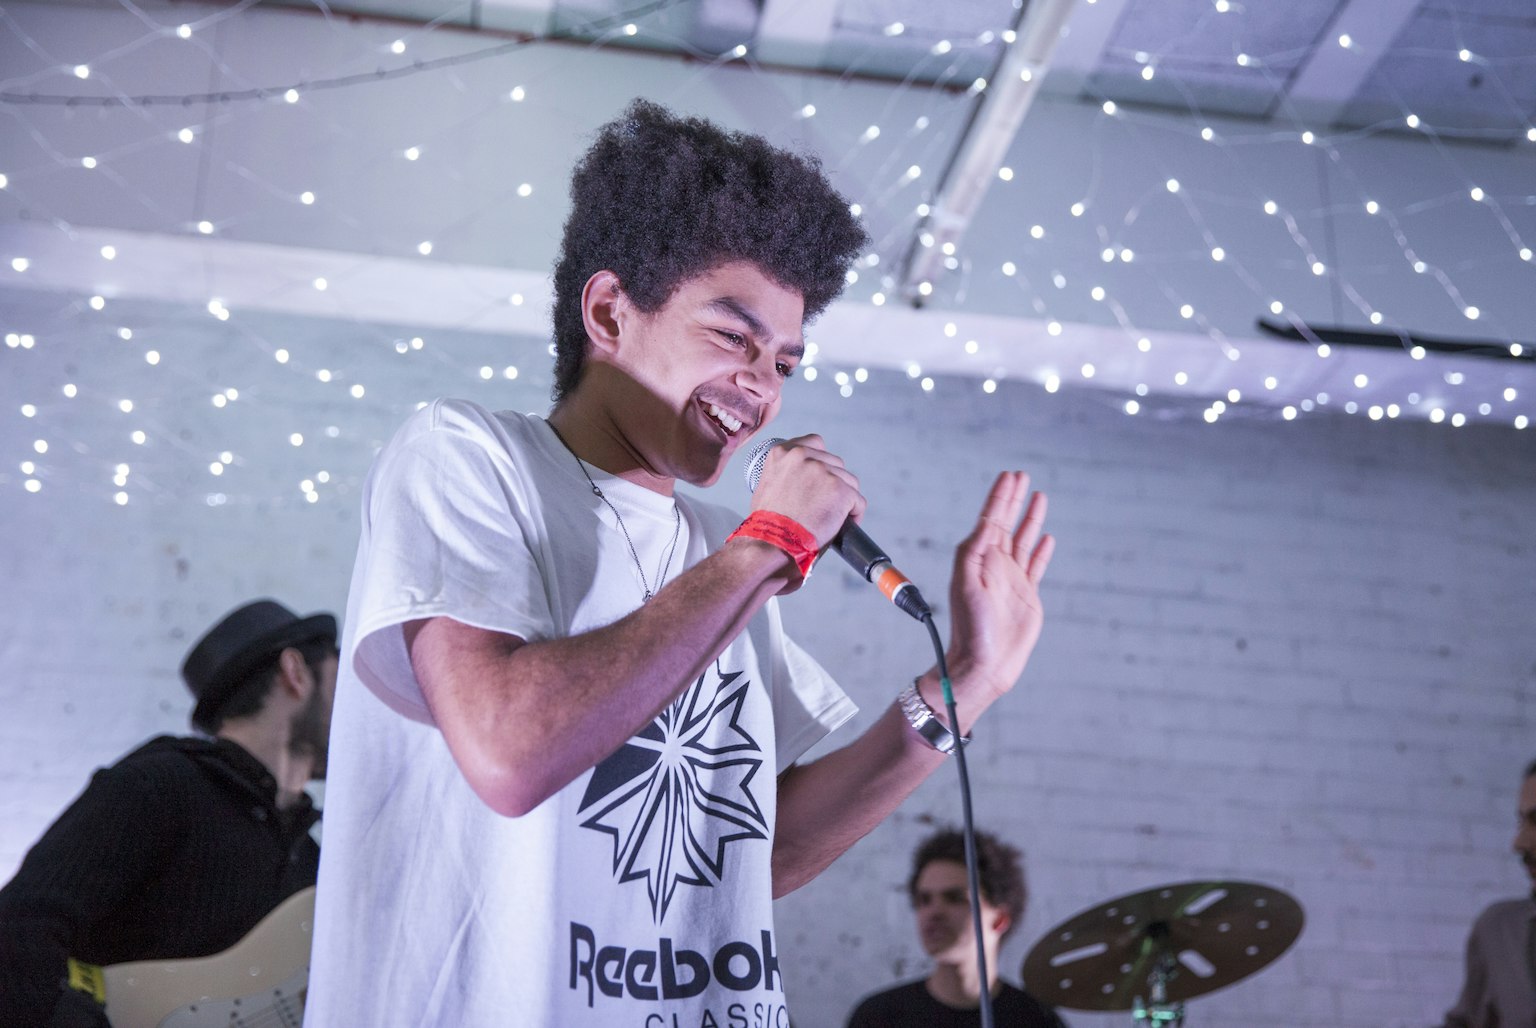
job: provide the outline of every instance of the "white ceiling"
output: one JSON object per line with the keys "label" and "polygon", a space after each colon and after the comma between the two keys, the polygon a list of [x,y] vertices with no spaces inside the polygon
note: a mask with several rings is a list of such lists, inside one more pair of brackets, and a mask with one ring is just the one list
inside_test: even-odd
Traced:
{"label": "white ceiling", "polygon": [[[1404,108],[1416,110],[1441,133],[1502,143],[1517,140],[1536,119],[1536,6],[1524,0],[1076,0],[1077,13],[1044,88],[1055,94],[1278,121],[1307,120],[1314,128],[1361,127],[1399,119]],[[752,47],[760,59],[845,77],[872,77],[965,87],[994,68],[1005,45],[1000,30],[1015,25],[1025,12],[1022,0],[670,0],[639,5],[630,0],[484,0],[446,5],[439,0],[346,0],[324,4],[325,9],[413,21],[604,40],[605,45],[668,50],[708,58],[740,43]],[[648,31],[631,39],[613,31],[627,22],[642,19]],[[317,0],[291,0],[285,6],[319,9]]]}
{"label": "white ceiling", "polygon": [[[600,116],[647,89],[678,103],[693,68],[702,78],[745,45],[744,74],[701,91],[703,110],[821,151],[841,187],[862,204],[878,257],[820,329],[867,323],[883,298],[908,299],[923,280],[937,286],[923,318],[901,320],[896,303],[878,312],[881,331],[842,342],[841,363],[1072,382],[1129,395],[1242,396],[1306,411],[1323,393],[1428,417],[1434,410],[1536,415],[1532,361],[1410,362],[1402,351],[1361,352],[1320,365],[1308,348],[1256,338],[1256,317],[1358,328],[1385,306],[1388,329],[1529,343],[1526,241],[1536,242],[1527,137],[1536,113],[1536,12],[1527,0],[1075,0],[839,0],[367,0],[214,5],[148,0],[21,0],[0,11],[0,174],[0,256],[33,260],[25,275],[0,267],[0,285],[187,303],[209,295],[252,309],[418,323],[538,335],[548,300],[541,286],[558,233],[571,148]],[[1433,156],[1460,169],[1447,139],[1495,157],[1491,179],[1452,169],[1424,196],[1394,171]],[[901,264],[925,239],[960,241],[959,256],[900,281]],[[974,84],[1023,63],[1052,110],[1006,75],[979,91]],[[1359,198],[1318,192],[1327,159]],[[1290,182],[1275,218],[1258,211],[1274,186],[1278,166]],[[93,254],[115,239],[140,259],[105,266]],[[1480,181],[1496,201],[1465,211],[1466,187]],[[1305,128],[1337,141],[1313,154],[1295,142]],[[508,86],[524,81],[542,104],[508,102]],[[1370,222],[1357,212],[1367,197],[1382,199],[1386,215]],[[184,45],[167,35],[182,18],[198,26]],[[1097,118],[1106,100],[1139,117]],[[1412,310],[1393,310],[1393,294],[1425,300]],[[83,82],[69,74],[77,59],[97,69]],[[1189,142],[1217,122],[1217,145]],[[287,85],[303,87],[302,103],[281,103]],[[898,138],[893,111],[918,123]],[[101,169],[82,171],[80,154],[100,155]],[[312,208],[296,201],[300,188],[322,195]],[[873,143],[859,134],[883,122],[888,132]],[[401,157],[407,144],[422,144],[421,161]],[[1473,333],[1462,313],[1481,306]],[[1163,180],[1187,185],[1171,200]],[[901,174],[921,162],[921,182]]]}

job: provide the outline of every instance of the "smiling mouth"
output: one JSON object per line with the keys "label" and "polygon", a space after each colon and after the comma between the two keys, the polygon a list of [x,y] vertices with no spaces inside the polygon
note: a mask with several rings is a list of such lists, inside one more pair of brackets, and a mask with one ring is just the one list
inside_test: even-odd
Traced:
{"label": "smiling mouth", "polygon": [[743,422],[724,409],[713,403],[705,403],[705,411],[726,431],[727,435],[734,436],[743,428]]}

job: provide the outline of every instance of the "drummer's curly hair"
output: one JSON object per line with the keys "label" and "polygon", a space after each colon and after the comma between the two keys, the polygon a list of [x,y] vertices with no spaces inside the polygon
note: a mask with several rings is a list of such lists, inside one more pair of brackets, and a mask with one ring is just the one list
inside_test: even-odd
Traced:
{"label": "drummer's curly hair", "polygon": [[[976,836],[977,861],[980,893],[986,902],[1008,912],[1011,922],[1001,938],[1006,939],[1022,921],[1027,901],[1027,889],[1020,850],[985,832],[977,831]],[[908,886],[909,897],[915,902],[918,877],[928,864],[942,859],[965,866],[964,836],[959,830],[943,829],[922,842],[914,854]]]}
{"label": "drummer's curly hair", "polygon": [[830,186],[817,159],[776,148],[759,136],[726,131],[702,119],[679,117],[655,103],[637,98],[619,118],[603,126],[572,174],[571,204],[554,273],[555,378],[552,396],[557,402],[578,384],[588,343],[581,310],[581,293],[591,276],[604,269],[615,273],[626,296],[647,314],[660,310],[681,283],[729,261],[749,261],[779,284],[803,295],[806,322],[819,315],[844,287],[846,271],[869,239],[845,199]]}

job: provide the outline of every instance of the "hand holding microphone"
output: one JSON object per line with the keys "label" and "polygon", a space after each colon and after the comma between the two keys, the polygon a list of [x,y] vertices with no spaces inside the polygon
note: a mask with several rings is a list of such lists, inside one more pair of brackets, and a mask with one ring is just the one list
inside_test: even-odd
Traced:
{"label": "hand holding microphone", "polygon": [[[880,547],[860,528],[855,519],[864,511],[865,503],[860,495],[853,509],[844,514],[841,525],[831,528],[830,545],[862,577],[874,584],[899,608],[920,621],[931,616],[931,610],[914,585],[898,570]],[[777,447],[786,443],[791,453],[803,460],[819,460],[826,464],[825,472],[834,475],[857,490],[857,480],[843,468],[841,460],[821,449],[819,436],[813,435],[790,441],[773,437],[758,443],[749,453],[745,470],[746,480],[754,495],[754,509],[761,507],[792,517],[790,510],[779,508],[774,497],[758,495],[770,454]],[[835,519],[837,512],[823,506],[818,526],[801,521],[819,540],[828,538],[817,529],[827,530],[827,512]],[[808,497],[785,498],[784,502],[799,508]]]}

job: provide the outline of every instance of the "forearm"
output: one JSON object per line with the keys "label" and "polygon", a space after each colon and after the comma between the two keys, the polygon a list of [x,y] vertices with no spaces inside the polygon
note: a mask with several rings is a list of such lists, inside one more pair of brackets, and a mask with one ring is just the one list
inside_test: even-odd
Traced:
{"label": "forearm", "polygon": [[[947,760],[913,730],[898,706],[893,702],[875,723],[852,744],[810,764],[794,767],[780,779],[774,853],[774,895],[785,895],[810,881],[893,811],[923,781]],[[970,728],[999,695],[979,671],[968,666],[957,672],[953,684],[963,736]],[[942,702],[942,688],[937,670],[930,670],[916,680],[920,694],[946,726],[952,727]]]}
{"label": "forearm", "polygon": [[[1007,471],[996,478],[974,530],[957,551],[951,586],[952,630],[946,658],[956,701],[958,725],[949,725],[936,669],[918,678],[919,693],[936,714],[956,735],[965,735],[989,706],[1012,688],[1022,673],[1039,635],[1043,614],[1037,590],[1055,546],[1051,536],[1041,534],[1046,511],[1044,495],[1029,497],[1027,475]],[[894,704],[854,745],[781,777],[774,854],[774,893],[781,896],[810,880],[886,816],[945,759],[914,732]]]}
{"label": "forearm", "polygon": [[893,811],[916,787],[945,762],[945,757],[919,738],[893,703],[868,730],[850,745],[810,763],[793,767],[780,777],[772,863],[774,896],[783,896],[809,882]]}
{"label": "forearm", "polygon": [[[702,673],[772,595],[784,587],[786,559],[781,551],[751,539],[731,542],[662,589],[651,601],[613,624],[575,636],[525,644],[509,637],[505,647],[461,647],[447,637],[428,647],[417,645],[420,637],[408,629],[413,663],[432,712],[466,778],[485,802],[500,813],[515,816],[528,812],[627,741]],[[454,631],[435,621],[413,626],[420,633]]]}

